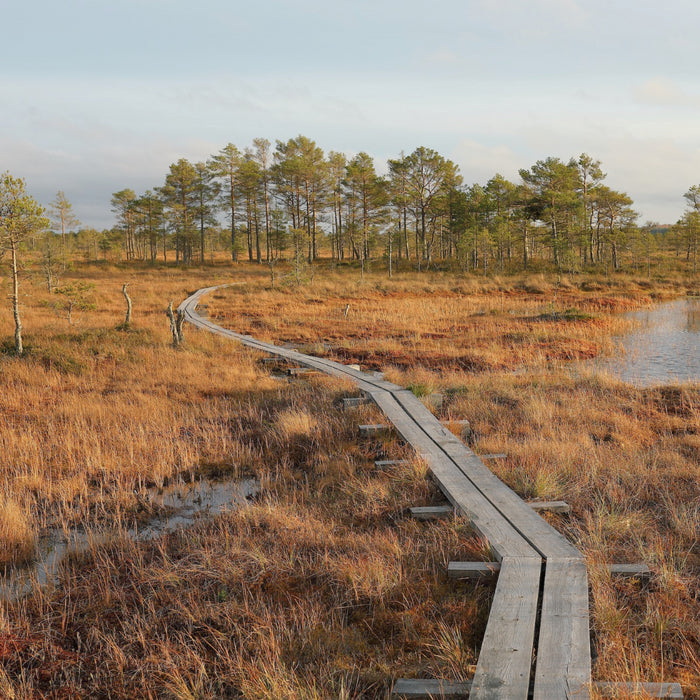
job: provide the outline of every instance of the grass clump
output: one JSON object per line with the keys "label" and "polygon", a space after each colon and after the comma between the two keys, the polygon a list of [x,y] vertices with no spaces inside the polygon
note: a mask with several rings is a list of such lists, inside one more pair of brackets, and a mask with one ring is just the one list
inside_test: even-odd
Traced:
{"label": "grass clump", "polygon": [[36,538],[36,533],[30,518],[24,508],[12,498],[5,496],[0,501],[0,567],[20,564],[31,559],[34,553]]}

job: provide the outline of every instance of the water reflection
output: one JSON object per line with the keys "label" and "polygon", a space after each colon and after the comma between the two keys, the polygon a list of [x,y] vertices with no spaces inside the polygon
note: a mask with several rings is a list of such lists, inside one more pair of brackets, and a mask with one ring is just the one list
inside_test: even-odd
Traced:
{"label": "water reflection", "polygon": [[32,591],[35,585],[42,587],[55,582],[60,563],[69,555],[87,551],[92,547],[124,535],[139,540],[149,540],[161,535],[192,524],[197,518],[216,515],[229,509],[238,507],[259,492],[259,483],[251,478],[243,481],[229,480],[225,481],[205,480],[193,482],[178,481],[161,489],[151,489],[145,492],[141,498],[145,504],[164,514],[155,516],[139,527],[131,529],[110,529],[88,532],[73,530],[66,533],[61,528],[44,535],[37,544],[34,560],[26,566],[10,567],[3,572],[0,568],[0,600],[10,601],[18,599]]}
{"label": "water reflection", "polygon": [[638,322],[638,329],[619,338],[620,351],[617,356],[610,358],[598,358],[592,362],[594,366],[616,375],[625,381],[641,386],[679,382],[700,381],[700,296],[661,304],[651,309],[628,313],[628,317]]}

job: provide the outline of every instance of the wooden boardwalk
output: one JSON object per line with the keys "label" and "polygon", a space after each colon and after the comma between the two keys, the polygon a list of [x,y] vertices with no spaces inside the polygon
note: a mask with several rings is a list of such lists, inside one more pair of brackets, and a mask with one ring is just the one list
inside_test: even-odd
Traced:
{"label": "wooden boardwalk", "polygon": [[196,308],[201,297],[218,287],[209,287],[198,291],[183,302],[178,309],[192,325],[302,366],[350,380],[379,407],[401,436],[428,465],[441,489],[456,511],[469,520],[476,531],[487,540],[500,566],[496,588],[476,669],[469,691],[469,698],[526,700],[531,695],[536,700],[554,700],[566,698],[589,698],[591,682],[591,666],[587,572],[582,554],[491,472],[475,454],[441,424],[410,391],[372,375],[326,359],[309,356],[224,329],[198,314]]}

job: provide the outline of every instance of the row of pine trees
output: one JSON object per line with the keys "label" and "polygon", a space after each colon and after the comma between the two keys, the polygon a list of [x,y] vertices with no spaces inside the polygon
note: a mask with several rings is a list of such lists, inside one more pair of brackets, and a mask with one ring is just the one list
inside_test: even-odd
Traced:
{"label": "row of pine trees", "polygon": [[418,269],[451,260],[464,270],[526,269],[536,263],[570,270],[604,266],[609,269],[648,264],[656,250],[666,248],[695,265],[700,227],[700,186],[692,187],[685,195],[689,208],[670,231],[650,222],[640,226],[630,196],[605,186],[600,162],[585,154],[565,162],[551,156],[520,172],[520,182],[514,183],[497,174],[484,184],[465,185],[457,164],[425,146],[388,161],[385,175],[378,175],[373,159],[364,151],[351,158],[340,152],[325,153],[313,140],[300,136],[273,145],[262,137],[243,150],[230,143],[204,162],[192,163],[184,158],[171,165],[163,184],[138,196],[131,188],[114,193],[111,204],[118,224],[109,235],[121,245],[127,260],[161,260],[185,264],[206,259],[207,253],[226,246],[232,259],[272,263],[282,259],[302,259],[310,263],[323,254],[337,261],[382,259],[392,262],[413,261]]}

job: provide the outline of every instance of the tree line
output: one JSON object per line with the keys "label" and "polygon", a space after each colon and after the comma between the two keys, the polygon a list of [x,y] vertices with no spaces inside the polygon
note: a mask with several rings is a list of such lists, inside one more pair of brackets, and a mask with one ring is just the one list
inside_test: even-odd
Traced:
{"label": "tree line", "polygon": [[640,226],[630,196],[605,186],[601,163],[585,153],[566,162],[551,156],[519,171],[520,182],[512,183],[498,173],[484,184],[465,185],[457,164],[424,146],[387,162],[387,175],[378,175],[372,158],[364,151],[351,158],[340,152],[326,153],[311,140],[301,135],[272,145],[262,137],[242,151],[231,142],[205,162],[191,163],[184,158],[171,165],[163,184],[138,196],[131,188],[114,193],[110,202],[118,224],[108,231],[81,227],[64,192],[59,191],[48,212],[27,193],[24,180],[7,172],[0,176],[0,257],[8,253],[12,287],[10,296],[15,322],[15,351],[22,355],[22,330],[19,306],[19,255],[24,248],[41,249],[41,264],[49,291],[55,291],[59,273],[66,268],[69,247],[81,249],[89,262],[118,249],[128,260],[173,261],[179,265],[205,259],[206,252],[225,247],[234,262],[242,258],[272,264],[283,258],[312,263],[323,251],[335,261],[356,260],[385,259],[391,275],[392,263],[413,262],[419,270],[447,260],[465,271],[519,269],[544,264],[572,271],[604,265],[606,270],[646,268],[649,275],[656,251],[684,259],[695,274],[700,232],[700,185],[692,186],[683,194],[687,207],[680,219],[669,228],[650,222]]}
{"label": "tree line", "polygon": [[363,151],[351,158],[340,152],[325,153],[314,141],[301,135],[274,145],[262,137],[243,150],[230,143],[204,162],[193,163],[183,158],[172,164],[162,184],[140,195],[128,188],[115,193],[110,204],[118,222],[111,237],[120,241],[127,260],[170,260],[184,264],[205,259],[207,250],[228,248],[231,259],[270,263],[283,257],[313,262],[322,252],[337,261],[382,258],[390,263],[411,260],[420,269],[441,261],[454,261],[462,270],[525,268],[544,261],[561,270],[595,266],[616,270],[624,266],[641,267],[661,246],[695,263],[700,214],[700,185],[684,194],[690,207],[679,222],[662,236],[656,223],[640,225],[630,197],[605,185],[601,163],[585,153],[566,162],[550,156],[521,171],[517,184],[497,174],[484,184],[465,185],[457,164],[425,146],[388,161],[386,175],[378,175],[373,159]]}

